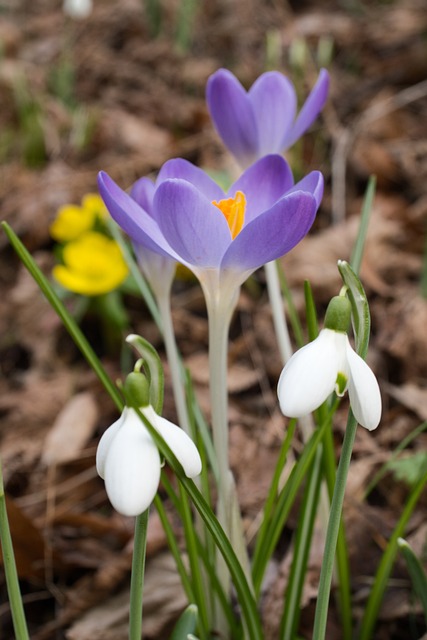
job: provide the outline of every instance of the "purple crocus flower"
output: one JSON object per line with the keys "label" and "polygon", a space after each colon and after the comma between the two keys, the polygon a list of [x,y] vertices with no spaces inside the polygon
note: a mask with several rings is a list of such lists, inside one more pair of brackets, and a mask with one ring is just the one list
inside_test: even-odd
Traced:
{"label": "purple crocus flower", "polygon": [[[148,248],[144,245],[134,241],[133,246],[140,267],[150,286],[157,299],[169,296],[170,290],[175,273],[177,264],[176,260],[170,258]],[[149,178],[143,177],[134,183],[130,192],[131,196],[142,209],[150,216],[152,216],[153,198],[155,189],[155,185]]]}
{"label": "purple crocus flower", "polygon": [[226,193],[202,170],[182,159],[169,160],[162,168],[154,185],[150,180],[138,181],[139,194],[132,197],[124,191],[104,172],[99,173],[99,187],[101,195],[112,217],[136,244],[164,257],[182,263],[191,269],[199,279],[207,295],[218,296],[218,290],[231,296],[252,272],[262,265],[287,253],[306,235],[314,220],[323,193],[323,177],[315,170],[294,186],[291,171],[286,161],[279,155],[269,155],[259,160],[243,173]]}
{"label": "purple crocus flower", "polygon": [[281,73],[274,71],[262,74],[247,92],[233,74],[227,70],[221,68],[209,77],[206,90],[208,107],[214,124],[225,145],[234,156],[242,167],[247,167],[260,157],[273,153],[282,153],[293,144],[311,125],[325,104],[329,87],[329,74],[325,69],[321,69],[317,82],[296,118],[297,103],[296,92],[291,82]]}

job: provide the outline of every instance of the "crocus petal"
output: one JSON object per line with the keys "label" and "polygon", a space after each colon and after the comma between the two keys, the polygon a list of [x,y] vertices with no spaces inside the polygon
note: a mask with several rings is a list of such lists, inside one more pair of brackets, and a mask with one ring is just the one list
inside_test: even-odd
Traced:
{"label": "crocus petal", "polygon": [[289,133],[283,141],[284,148],[288,148],[294,144],[311,125],[322,109],[327,99],[329,88],[329,74],[325,69],[321,69],[318,79],[312,90],[304,104],[292,128]]}
{"label": "crocus petal", "polygon": [[345,344],[340,344],[340,337],[345,338],[345,334],[341,334],[325,328],[314,341],[303,347],[292,356],[281,373],[278,384],[278,397],[282,413],[287,416],[297,418],[307,415],[319,407],[328,397],[334,389],[340,361],[340,349],[345,348]]}
{"label": "crocus petal", "polygon": [[299,192],[308,192],[312,194],[316,199],[317,207],[319,207],[322,199],[324,187],[324,182],[323,175],[318,171],[313,171],[302,179],[290,189],[288,193]]}
{"label": "crocus petal", "polygon": [[105,474],[104,470],[105,468],[105,461],[109,448],[121,425],[124,420],[126,408],[117,421],[112,424],[104,433],[101,438],[99,442],[96,454],[96,467],[98,475],[103,479]]}
{"label": "crocus petal", "polygon": [[134,250],[140,267],[152,290],[157,297],[169,293],[176,270],[177,262],[169,258],[154,252],[147,248],[134,243]]}
{"label": "crocus petal", "polygon": [[352,348],[347,338],[347,360],[349,365],[350,371],[349,387],[348,388],[351,408],[358,423],[369,430],[376,429],[380,421],[382,407],[380,389],[376,378],[372,371],[366,363]]}
{"label": "crocus petal", "polygon": [[127,516],[135,516],[144,512],[150,505],[156,494],[160,478],[160,458],[158,450],[148,432],[141,422],[138,416],[132,409],[128,409],[126,416],[115,436],[111,441],[105,458],[104,467],[105,486],[109,498],[114,508],[120,513]]}
{"label": "crocus petal", "polygon": [[258,150],[258,134],[256,121],[252,106],[245,90],[233,74],[225,69],[220,69],[208,78],[206,92],[207,104],[213,122],[216,129],[226,146],[237,159],[242,166],[248,166],[256,159]]}
{"label": "crocus petal", "polygon": [[167,161],[162,167],[160,171],[156,182],[156,186],[168,179],[174,179],[174,178],[186,180],[192,184],[211,201],[216,200],[220,200],[225,197],[224,193],[215,181],[203,170],[184,159],[177,158]]}
{"label": "crocus petal", "polygon": [[272,71],[261,75],[250,88],[248,95],[255,114],[258,130],[258,156],[265,155],[271,153],[281,153],[284,147],[283,143],[295,119],[297,102],[294,88],[292,84],[285,76],[278,72]]}
{"label": "crocus petal", "polygon": [[255,269],[266,263],[279,258],[289,251],[306,235],[314,220],[317,208],[315,199],[311,194],[298,192],[285,196],[270,209],[259,216],[243,228],[228,248],[221,263],[221,268],[225,269],[229,268],[242,272]]}
{"label": "crocus petal", "polygon": [[175,254],[179,256],[178,261],[183,262],[188,266],[194,265],[209,268],[217,267],[226,249],[231,242],[231,234],[226,219],[220,210],[215,206],[191,184],[183,180],[174,179],[166,181],[159,185],[154,198],[154,209],[162,213],[157,220],[166,240],[174,250]]}
{"label": "crocus petal", "polygon": [[149,178],[143,177],[135,182],[131,190],[130,195],[138,204],[143,209],[150,215],[152,214],[152,206],[155,189],[155,185]]}
{"label": "crocus petal", "polygon": [[170,448],[182,466],[187,477],[192,478],[197,476],[201,473],[202,465],[200,455],[194,443],[188,435],[179,427],[156,413],[150,405],[141,409],[142,412],[156,430],[162,437]]}
{"label": "crocus petal", "polygon": [[273,206],[293,185],[293,178],[291,170],[284,158],[278,155],[269,155],[262,158],[249,167],[233,185],[229,190],[228,195],[233,197],[237,191],[241,191],[245,194],[246,200],[245,225],[247,224],[261,213]]}
{"label": "crocus petal", "polygon": [[178,259],[178,257],[165,240],[157,224],[144,209],[143,209],[104,172],[100,172],[98,176],[98,184],[100,193],[112,217],[123,230],[130,236],[132,240],[154,251],[170,257],[174,259]]}

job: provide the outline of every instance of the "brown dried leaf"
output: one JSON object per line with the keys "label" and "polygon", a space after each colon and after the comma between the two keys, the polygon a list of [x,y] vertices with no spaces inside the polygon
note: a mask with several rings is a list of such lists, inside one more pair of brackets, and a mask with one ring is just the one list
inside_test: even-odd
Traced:
{"label": "brown dried leaf", "polygon": [[87,442],[94,432],[98,418],[98,409],[92,394],[88,392],[83,392],[73,397],[67,404],[58,416],[46,439],[42,456],[42,462],[47,465],[60,464],[71,461],[78,457]]}
{"label": "brown dried leaf", "polygon": [[427,389],[422,388],[412,383],[408,383],[398,387],[394,385],[386,384],[383,385],[384,387],[390,395],[419,416],[423,420],[427,420]]}
{"label": "brown dried leaf", "polygon": [[[11,497],[7,497],[7,509],[9,525],[12,539],[16,564],[19,577],[24,578],[40,578],[43,574],[45,547],[43,538],[39,530],[31,519],[27,517],[24,513],[15,503]],[[0,549],[0,558],[2,561],[1,547]]]}
{"label": "brown dried leaf", "polygon": [[[169,553],[163,553],[150,560],[147,564],[144,582],[144,603],[143,616],[144,638],[151,639],[164,637],[164,631],[186,606],[187,601],[174,560]],[[90,610],[71,627],[66,634],[67,640],[104,640],[108,638],[119,640],[127,638],[129,607],[129,594],[127,590],[116,596],[109,599],[99,606]]]}
{"label": "brown dried leaf", "polygon": [[[258,383],[258,372],[253,369],[250,369],[238,363],[234,363],[228,368],[227,383],[228,390],[230,394],[240,393],[249,389]],[[198,384],[205,386],[209,386],[209,371],[208,354],[200,352],[186,359],[186,364],[190,371],[193,381]]]}

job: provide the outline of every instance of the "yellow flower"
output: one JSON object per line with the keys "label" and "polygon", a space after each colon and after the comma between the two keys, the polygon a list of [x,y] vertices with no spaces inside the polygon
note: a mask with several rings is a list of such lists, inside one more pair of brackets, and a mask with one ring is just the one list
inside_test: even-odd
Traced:
{"label": "yellow flower", "polygon": [[119,247],[115,241],[100,233],[90,231],[84,234],[79,238],[65,245],[63,252],[63,265],[58,265],[53,268],[53,277],[65,288],[76,293],[88,296],[102,295],[115,289],[121,284],[128,274],[128,268],[124,260]]}
{"label": "yellow flower", "polygon": [[88,212],[92,212],[94,216],[96,216],[102,220],[106,220],[109,216],[108,211],[100,195],[95,193],[87,193],[82,199],[82,208]]}
{"label": "yellow flower", "polygon": [[73,205],[66,205],[61,207],[58,211],[57,217],[50,226],[50,233],[53,239],[59,242],[67,242],[75,240],[80,236],[94,227],[97,218],[104,220],[107,216],[107,210],[100,196],[90,192],[83,197],[81,206]]}

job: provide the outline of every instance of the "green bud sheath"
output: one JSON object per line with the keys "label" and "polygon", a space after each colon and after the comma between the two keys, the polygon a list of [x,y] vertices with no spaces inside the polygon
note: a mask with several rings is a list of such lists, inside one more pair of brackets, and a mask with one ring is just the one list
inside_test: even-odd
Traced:
{"label": "green bud sheath", "polygon": [[146,377],[143,373],[135,371],[127,375],[123,388],[128,406],[139,407],[137,408],[144,407],[149,405],[150,389],[149,383]]}
{"label": "green bud sheath", "polygon": [[351,304],[348,298],[344,296],[334,296],[331,300],[328,306],[325,317],[324,327],[335,331],[347,333],[351,318]]}

